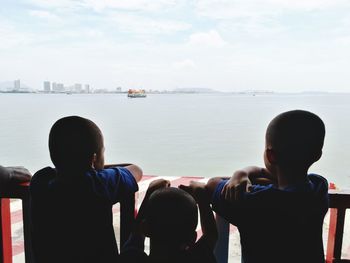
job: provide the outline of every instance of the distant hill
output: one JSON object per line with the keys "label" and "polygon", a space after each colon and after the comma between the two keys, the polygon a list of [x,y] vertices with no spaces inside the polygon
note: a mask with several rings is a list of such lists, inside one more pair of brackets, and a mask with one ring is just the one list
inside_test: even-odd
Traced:
{"label": "distant hill", "polygon": [[177,88],[173,90],[176,93],[217,93],[218,91],[212,89],[206,88],[197,88],[193,87],[195,88]]}

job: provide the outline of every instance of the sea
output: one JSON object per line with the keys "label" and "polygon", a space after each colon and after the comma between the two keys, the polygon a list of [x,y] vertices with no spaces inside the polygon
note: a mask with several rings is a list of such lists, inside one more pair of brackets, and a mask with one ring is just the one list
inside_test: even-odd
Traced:
{"label": "sea", "polygon": [[127,98],[126,94],[3,94],[0,97],[0,166],[25,166],[33,173],[46,166],[52,166],[48,149],[48,135],[51,127],[55,121],[64,116],[77,115],[91,119],[100,127],[104,136],[106,163],[135,163],[143,169],[144,174],[163,176],[200,176],[204,177],[229,176],[237,169],[252,165],[263,166],[264,137],[266,128],[270,120],[282,111],[300,109],[312,111],[322,118],[326,126],[326,136],[322,158],[310,168],[309,172],[321,174],[340,188],[350,188],[350,170],[348,164],[350,160],[350,115],[350,94],[315,93],[281,94],[232,94],[224,93],[202,94],[150,94],[145,98]]}

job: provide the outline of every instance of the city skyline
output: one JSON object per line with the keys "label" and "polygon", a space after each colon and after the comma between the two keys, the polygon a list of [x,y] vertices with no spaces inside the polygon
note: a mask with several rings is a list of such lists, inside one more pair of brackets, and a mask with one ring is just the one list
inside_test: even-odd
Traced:
{"label": "city skyline", "polygon": [[22,79],[31,87],[41,87],[43,79],[59,80],[63,83],[74,83],[80,79],[94,87],[112,90],[117,86],[153,89],[173,89],[185,87],[200,87],[224,91],[257,90],[271,90],[277,92],[304,91],[327,91],[350,92],[350,75],[348,71],[350,67],[350,20],[348,16],[350,9],[350,2],[343,0],[256,0],[249,1],[239,0],[127,0],[114,1],[100,0],[26,0],[16,1],[4,0],[1,5],[7,13],[0,13],[0,34],[2,38],[0,45],[0,71],[2,80]]}
{"label": "city skyline", "polygon": [[16,79],[16,80],[4,82],[0,82],[0,93],[51,93],[55,94],[66,93],[80,93],[84,94],[101,93],[126,93],[130,90],[142,90],[152,94],[172,94],[181,93],[185,94],[198,93],[224,93],[247,94],[272,94],[276,93],[287,94],[311,94],[350,93],[350,91],[333,91],[311,90],[285,91],[277,91],[265,89],[266,90],[261,89],[229,90],[224,91],[220,90],[196,86],[190,87],[178,87],[171,89],[151,89],[135,87],[124,87],[118,86],[111,89],[94,87],[89,84],[75,83],[70,85],[57,81],[52,81],[46,80],[42,81],[42,87],[34,88],[22,83],[20,79]]}

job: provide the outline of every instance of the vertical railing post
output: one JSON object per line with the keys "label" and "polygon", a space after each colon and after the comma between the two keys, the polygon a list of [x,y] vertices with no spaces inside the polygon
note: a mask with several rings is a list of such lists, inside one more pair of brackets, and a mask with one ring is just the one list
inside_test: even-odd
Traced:
{"label": "vertical railing post", "polygon": [[11,222],[10,203],[10,199],[6,198],[0,198],[0,238],[1,244],[0,253],[0,262],[3,263],[12,263],[12,249],[11,228]]}
{"label": "vertical railing post", "polygon": [[330,222],[328,239],[327,250],[326,262],[329,263],[333,262],[335,260],[340,260],[341,258],[342,249],[343,237],[344,226],[345,216],[345,209],[343,208],[340,208],[336,209],[331,209],[330,214]]}
{"label": "vertical railing post", "polygon": [[130,234],[132,230],[133,223],[135,218],[135,194],[132,194],[124,199],[120,204],[120,247],[124,247],[123,246],[128,239]]}
{"label": "vertical railing post", "polygon": [[228,262],[229,250],[229,242],[230,224],[224,219],[218,215],[216,213],[216,223],[218,231],[218,240],[216,246],[214,250],[214,254],[218,263],[226,263]]}
{"label": "vertical railing post", "polygon": [[29,198],[27,198],[22,200],[23,223],[24,244],[25,254],[25,262],[28,263],[33,263],[35,262],[34,257],[34,255],[32,243],[32,235],[30,209],[30,202]]}
{"label": "vertical railing post", "polygon": [[332,263],[334,258],[334,254],[335,238],[336,227],[337,217],[337,209],[331,208],[329,210],[330,215],[329,224],[328,236],[327,241],[326,262],[328,263]]}

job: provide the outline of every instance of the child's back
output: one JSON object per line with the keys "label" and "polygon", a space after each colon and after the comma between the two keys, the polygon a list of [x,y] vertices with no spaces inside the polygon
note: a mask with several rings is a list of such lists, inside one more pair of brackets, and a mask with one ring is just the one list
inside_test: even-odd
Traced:
{"label": "child's back", "polygon": [[[318,175],[312,174],[307,174],[309,167],[321,157],[325,131],[323,121],[312,113],[303,111],[293,111],[279,114],[270,124],[266,133],[266,143],[264,155],[266,169],[250,167],[236,172],[230,180],[211,179],[207,186],[213,190],[213,209],[233,224],[237,226],[240,233],[242,248],[242,257],[245,263],[254,262],[324,262],[324,258],[322,238],[322,228],[324,217],[328,209],[328,185],[326,179]],[[254,185],[246,192],[239,192],[239,180],[266,179],[268,178],[275,180],[274,184],[264,185]]]}
{"label": "child's back", "polygon": [[[135,229],[143,229],[143,231],[135,231],[124,248],[121,255],[124,262],[155,263],[189,263],[193,262],[212,263],[216,262],[214,257],[213,252],[217,237],[217,232],[214,217],[209,204],[209,199],[203,185],[191,184],[191,187],[181,186],[185,191],[176,188],[166,187],[166,181],[159,180],[151,184],[144,200],[137,218],[138,225]],[[198,220],[198,215],[196,201],[200,209],[201,221],[203,235],[196,243],[196,228]],[[144,253],[142,235],[144,234],[150,237],[150,252],[149,257]],[[189,193],[193,194],[197,200],[192,197]],[[153,189],[158,189],[155,193]]]}
{"label": "child's back", "polygon": [[104,151],[102,134],[96,125],[89,120],[78,117],[69,117],[58,120],[50,131],[49,145],[51,158],[56,168],[47,167],[37,172],[33,177],[30,188],[32,201],[33,241],[36,262],[117,262],[118,251],[113,228],[112,205],[128,197],[138,190],[137,184],[134,175],[138,181],[142,175],[138,174],[132,165],[118,168],[104,169],[103,151]]}
{"label": "child's back", "polygon": [[219,185],[213,197],[213,209],[231,223],[237,226],[240,234],[242,249],[242,256],[245,263],[256,262],[324,262],[324,257],[322,239],[322,230],[323,220],[327,210],[327,183],[323,178],[311,174],[308,178],[310,183],[282,190],[278,189],[273,186],[253,186],[249,193],[244,194],[243,200],[238,201],[233,204],[225,200],[220,196],[224,185]]}

